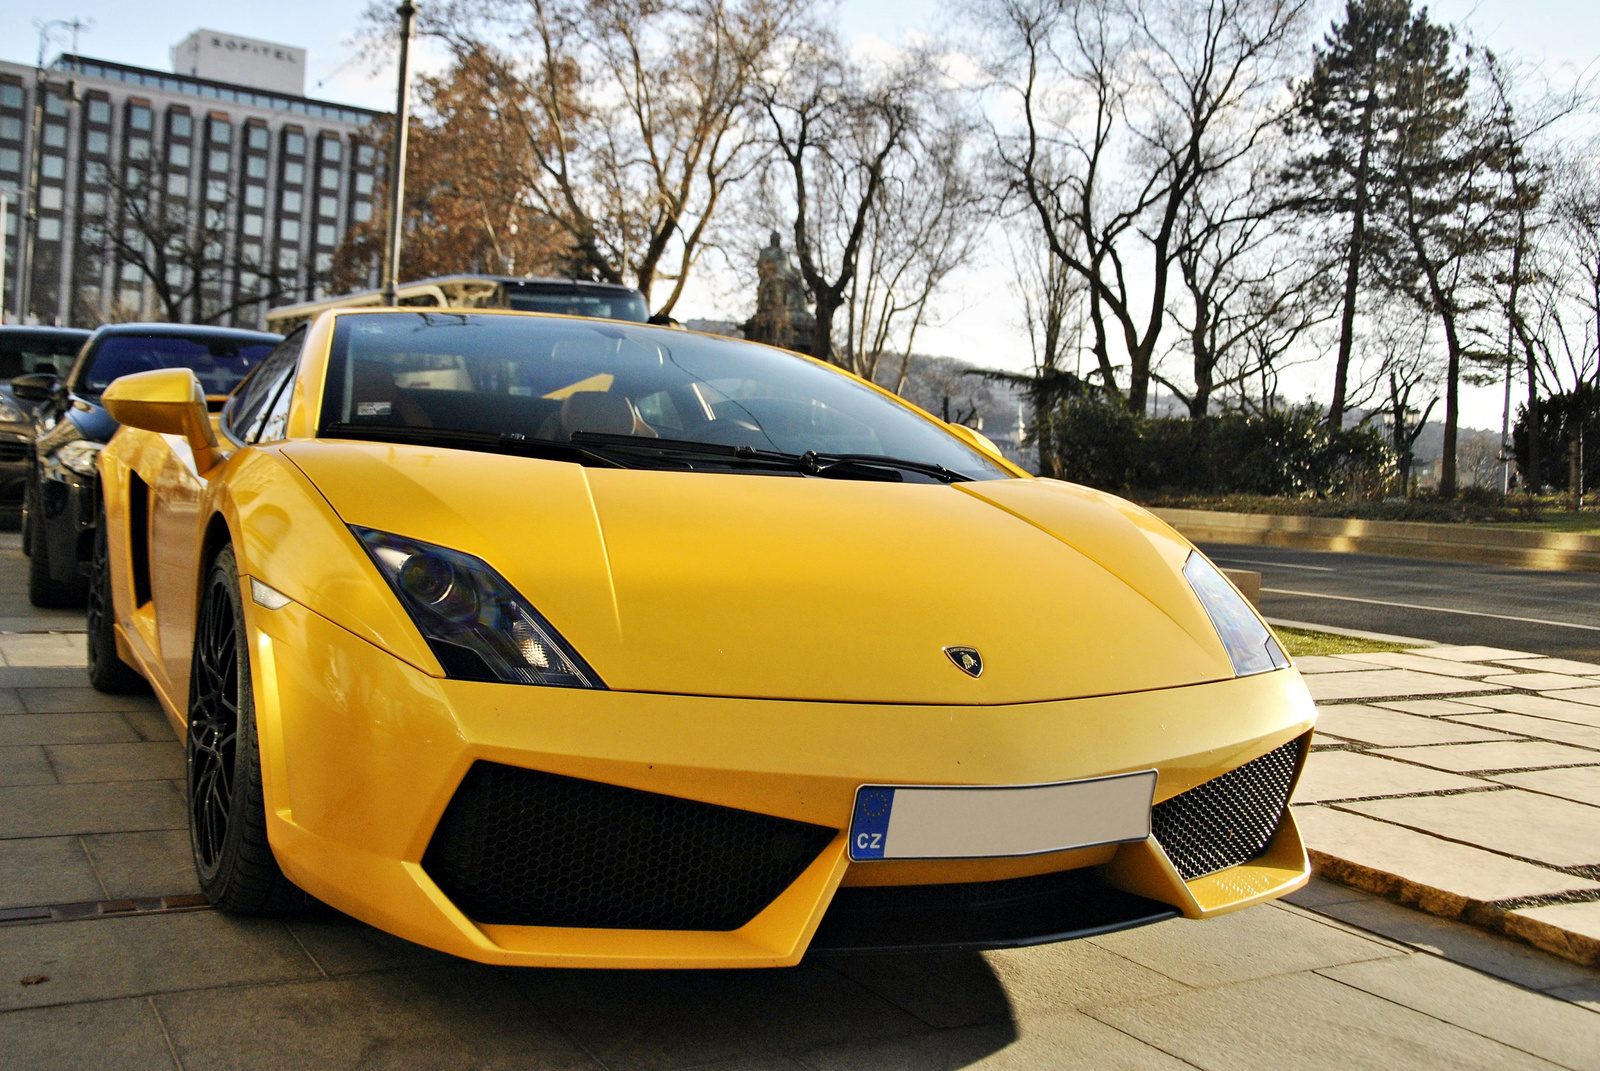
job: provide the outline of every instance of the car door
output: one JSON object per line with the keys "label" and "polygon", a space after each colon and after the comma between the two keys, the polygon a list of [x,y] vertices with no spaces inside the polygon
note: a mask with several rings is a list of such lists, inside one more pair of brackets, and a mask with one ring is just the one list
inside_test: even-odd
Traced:
{"label": "car door", "polygon": [[[151,467],[159,470],[141,474],[150,487],[150,579],[161,663],[171,686],[169,693],[176,700],[186,695],[194,630],[194,617],[203,565],[198,559],[204,534],[199,508],[209,474],[198,473],[190,445],[179,436],[163,435],[168,448]],[[218,422],[222,447],[229,454],[254,442],[272,403],[294,376],[305,334],[301,330],[274,348],[236,389]]]}

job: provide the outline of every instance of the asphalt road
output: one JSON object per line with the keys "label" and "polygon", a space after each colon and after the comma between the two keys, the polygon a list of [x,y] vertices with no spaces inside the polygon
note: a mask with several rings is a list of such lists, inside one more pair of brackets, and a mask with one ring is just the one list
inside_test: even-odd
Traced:
{"label": "asphalt road", "polygon": [[1586,660],[1600,660],[1600,575],[1535,571],[1409,558],[1313,551],[1275,547],[1202,544],[1202,549],[1220,565],[1262,572],[1262,608],[1269,617],[1425,639],[1449,644],[1483,644]]}

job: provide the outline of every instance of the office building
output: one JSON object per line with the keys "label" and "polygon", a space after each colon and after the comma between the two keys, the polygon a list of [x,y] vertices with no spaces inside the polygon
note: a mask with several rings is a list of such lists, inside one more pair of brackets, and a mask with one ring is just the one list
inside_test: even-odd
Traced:
{"label": "office building", "polygon": [[[348,227],[372,218],[381,163],[375,144],[383,114],[306,98],[303,50],[201,29],[171,50],[175,66],[188,73],[163,72],[72,54],[61,54],[44,72],[41,97],[36,101],[37,71],[31,66],[0,62],[0,191],[12,190],[6,226],[4,307],[7,320],[92,326],[105,321],[167,317],[150,275],[111,239],[150,250],[153,235],[169,234],[168,247],[187,249],[186,264],[165,266],[173,294],[184,294],[181,318],[256,326],[267,306],[323,296],[322,283]],[[36,146],[38,153],[37,220],[28,309],[20,309],[26,202]]]}

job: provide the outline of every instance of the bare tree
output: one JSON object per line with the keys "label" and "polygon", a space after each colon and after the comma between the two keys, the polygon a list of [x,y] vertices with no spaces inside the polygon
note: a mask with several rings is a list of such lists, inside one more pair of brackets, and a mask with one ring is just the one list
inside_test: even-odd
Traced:
{"label": "bare tree", "polygon": [[1014,279],[1022,302],[1023,324],[1029,336],[1033,366],[1031,374],[990,372],[990,376],[1025,388],[1031,411],[1031,425],[1026,442],[1037,450],[1040,473],[1059,479],[1065,476],[1056,438],[1060,408],[1065,399],[1088,392],[1078,368],[1068,371],[1066,361],[1069,352],[1081,353],[1086,326],[1085,288],[1081,278],[1048,252],[1036,227],[1024,224],[1012,238],[1011,256]]}
{"label": "bare tree", "polygon": [[1265,151],[1238,174],[1218,173],[1194,189],[1180,219],[1176,261],[1184,288],[1183,302],[1175,301],[1170,315],[1184,333],[1193,384],[1192,390],[1152,370],[1152,376],[1186,404],[1193,419],[1207,415],[1215,392],[1244,387],[1261,375],[1263,365],[1277,364],[1314,328],[1332,316],[1325,279],[1332,264],[1329,256],[1317,254],[1275,200],[1277,162]]}
{"label": "bare tree", "polygon": [[904,391],[918,330],[940,318],[934,303],[951,274],[970,262],[986,223],[987,192],[978,184],[969,148],[971,125],[965,116],[956,113],[921,122],[903,153],[893,160],[869,220],[865,252],[852,281],[846,306],[847,329],[843,364],[857,374],[876,381],[881,360],[892,353],[899,359],[894,390]]}
{"label": "bare tree", "polygon": [[[534,206],[527,194],[527,177],[537,169],[520,117],[526,109],[509,103],[522,86],[504,79],[505,58],[490,51],[462,49],[441,75],[417,79],[417,107],[409,134],[406,237],[402,250],[401,278],[416,279],[467,271],[514,275],[549,275],[570,272],[573,260],[568,232]],[[335,257],[328,289],[338,292],[365,288],[384,247],[388,222],[380,215],[350,226]],[[380,180],[375,201],[388,204],[388,182]],[[377,148],[387,154],[390,135],[380,137]]]}
{"label": "bare tree", "polygon": [[[1600,241],[1585,242],[1586,232],[1600,238],[1600,196],[1587,208],[1588,196],[1581,192],[1587,173],[1585,168],[1567,169],[1567,188],[1554,204],[1545,196],[1552,180],[1561,177],[1558,152],[1548,139],[1567,118],[1589,106],[1589,84],[1582,79],[1562,91],[1553,87],[1538,69],[1483,49],[1477,53],[1488,88],[1488,112],[1505,154],[1506,209],[1512,218],[1509,245],[1496,289],[1503,315],[1506,377],[1521,362],[1527,383],[1526,411],[1532,427],[1539,424],[1540,394],[1539,353],[1543,343],[1530,327],[1528,307],[1544,310],[1547,325],[1562,329],[1559,300],[1552,305],[1547,298],[1566,289],[1566,270],[1600,260]],[[1536,488],[1543,485],[1538,435],[1528,438],[1526,485]],[[1600,317],[1600,295],[1593,306]]]}
{"label": "bare tree", "polygon": [[[456,54],[497,58],[498,105],[513,115],[531,164],[524,178],[528,204],[559,227],[570,247],[571,274],[634,285],[651,298],[658,282],[670,283],[669,293],[653,302],[658,315],[671,313],[702,254],[714,243],[716,221],[728,189],[749,175],[760,154],[751,122],[751,89],[777,43],[807,9],[806,0],[460,0],[429,10],[423,29],[442,38]],[[390,18],[380,5],[369,16],[379,26]]]}
{"label": "bare tree", "polygon": [[1019,128],[997,137],[997,149],[1013,195],[1030,208],[1056,257],[1086,280],[1100,374],[1109,389],[1117,389],[1108,341],[1113,324],[1128,362],[1127,404],[1138,412],[1146,405],[1151,373],[1168,315],[1170,276],[1181,243],[1178,229],[1184,207],[1196,185],[1247,156],[1274,117],[1270,110],[1310,8],[1309,0],[1089,0],[1069,5],[1049,0],[993,0],[978,11],[989,34],[996,75],[1019,118]]}
{"label": "bare tree", "polygon": [[104,248],[117,264],[132,266],[157,299],[162,318],[169,322],[219,323],[244,310],[277,301],[295,290],[294,272],[281,272],[261,260],[242,256],[231,263],[227,257],[230,235],[225,207],[209,203],[191,204],[187,195],[167,191],[150,159],[125,161],[120,170],[107,174],[109,213],[103,226],[86,221],[81,240],[88,248]]}
{"label": "bare tree", "polygon": [[831,34],[818,33],[796,45],[786,71],[774,72],[759,87],[774,161],[765,174],[768,194],[791,221],[799,270],[815,302],[816,325],[811,355],[834,362],[834,318],[849,303],[863,256],[869,255],[874,219],[884,211],[897,161],[910,151],[925,102],[929,73],[925,58],[915,56],[874,75],[844,57],[841,45]]}
{"label": "bare tree", "polygon": [[1410,494],[1414,448],[1438,402],[1443,372],[1429,337],[1429,318],[1411,302],[1390,300],[1379,307],[1370,318],[1371,329],[1360,341],[1358,355],[1362,368],[1361,381],[1349,398],[1353,406],[1369,406],[1369,416],[1380,415],[1387,426],[1391,447],[1398,462],[1401,492]]}

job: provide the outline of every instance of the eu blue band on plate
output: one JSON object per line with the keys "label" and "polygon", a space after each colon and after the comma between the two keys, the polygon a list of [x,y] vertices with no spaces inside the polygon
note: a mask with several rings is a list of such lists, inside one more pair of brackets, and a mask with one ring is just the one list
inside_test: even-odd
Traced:
{"label": "eu blue band on plate", "polygon": [[850,857],[856,860],[883,859],[895,793],[893,788],[874,786],[864,786],[858,790],[855,812],[851,828]]}

